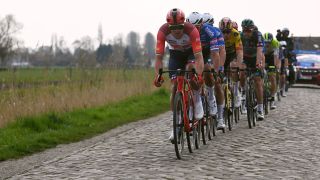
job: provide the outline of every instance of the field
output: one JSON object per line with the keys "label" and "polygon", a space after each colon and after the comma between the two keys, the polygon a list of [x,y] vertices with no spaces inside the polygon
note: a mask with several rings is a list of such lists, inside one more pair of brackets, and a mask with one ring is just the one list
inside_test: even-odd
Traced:
{"label": "field", "polygon": [[130,69],[104,68],[81,69],[75,68],[34,68],[30,69],[21,69],[1,71],[0,74],[1,79],[0,102],[0,128],[13,120],[26,116],[37,115],[48,112],[64,112],[82,108],[94,107],[122,100],[133,95],[145,94],[149,94],[156,89],[152,83],[154,76],[153,69],[138,68]]}

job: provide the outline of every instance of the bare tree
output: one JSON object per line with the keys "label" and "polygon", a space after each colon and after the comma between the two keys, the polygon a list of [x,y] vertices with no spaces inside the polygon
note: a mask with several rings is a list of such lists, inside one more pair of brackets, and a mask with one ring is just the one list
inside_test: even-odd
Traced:
{"label": "bare tree", "polygon": [[150,67],[151,65],[151,60],[155,58],[155,38],[152,33],[148,32],[145,37],[144,50],[145,48],[145,57],[147,58],[146,65]]}
{"label": "bare tree", "polygon": [[12,52],[13,47],[17,44],[17,39],[15,38],[15,34],[17,34],[22,28],[23,27],[22,24],[18,23],[13,16],[14,15],[6,15],[5,18],[1,19],[0,20],[0,60],[1,65],[4,65],[6,62],[6,57],[13,53]]}
{"label": "bare tree", "polygon": [[95,54],[93,40],[91,37],[87,36],[85,36],[80,40],[76,40],[73,44],[75,48],[74,55],[78,62],[78,64],[80,67],[91,66],[95,65],[96,61],[95,60]]}
{"label": "bare tree", "polygon": [[98,40],[101,45],[103,42],[103,37],[102,26],[100,22],[98,29]]}
{"label": "bare tree", "polygon": [[139,42],[140,38],[138,34],[135,32],[132,31],[128,34],[127,39],[128,54],[124,56],[127,58],[127,64],[130,66],[136,64],[138,64],[140,59],[141,59],[141,48]]}

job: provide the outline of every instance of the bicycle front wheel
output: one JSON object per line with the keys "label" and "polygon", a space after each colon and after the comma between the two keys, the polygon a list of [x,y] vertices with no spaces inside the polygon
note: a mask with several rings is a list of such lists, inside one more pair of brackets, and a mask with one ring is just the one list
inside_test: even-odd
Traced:
{"label": "bicycle front wheel", "polygon": [[182,158],[182,154],[183,154],[186,137],[184,134],[184,123],[183,104],[182,94],[178,92],[175,96],[174,104],[173,117],[173,124],[174,142],[174,147],[176,154],[177,158],[180,159]]}

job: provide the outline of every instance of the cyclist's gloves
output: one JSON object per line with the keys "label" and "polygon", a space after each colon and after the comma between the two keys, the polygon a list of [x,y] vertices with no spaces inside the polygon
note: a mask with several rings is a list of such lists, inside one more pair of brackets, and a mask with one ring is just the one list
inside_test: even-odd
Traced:
{"label": "cyclist's gloves", "polygon": [[164,81],[163,77],[159,75],[158,74],[154,80],[154,84],[156,87],[160,87]]}
{"label": "cyclist's gloves", "polygon": [[224,71],[224,66],[220,66],[219,69],[219,76],[222,82],[222,80],[223,80],[225,76]]}

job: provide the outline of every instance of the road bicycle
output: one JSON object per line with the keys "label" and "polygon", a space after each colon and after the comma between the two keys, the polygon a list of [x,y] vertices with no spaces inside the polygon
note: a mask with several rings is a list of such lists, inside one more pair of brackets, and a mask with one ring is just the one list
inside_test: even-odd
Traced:
{"label": "road bicycle", "polygon": [[254,82],[254,77],[256,77],[259,73],[259,75],[261,74],[261,70],[257,68],[247,68],[244,70],[239,70],[241,71],[245,71],[246,73],[246,83],[245,87],[246,97],[247,115],[248,125],[250,129],[256,126],[257,114],[256,116],[257,110],[257,104],[255,91]]}
{"label": "road bicycle", "polygon": [[[216,117],[215,115],[213,116],[209,114],[209,107],[208,100],[209,102],[208,96],[209,98],[209,93],[205,87],[204,85],[201,89],[201,97],[203,105],[204,113],[204,117],[202,125],[203,125],[201,129],[202,135],[203,144],[206,144],[206,137],[208,137],[208,140],[212,140],[213,137],[216,136]],[[212,71],[203,71],[203,73],[211,73],[213,76],[215,80],[217,76],[213,69]],[[214,92],[210,92],[213,93],[214,95]]]}
{"label": "road bicycle", "polygon": [[268,66],[267,69],[267,73],[264,73],[264,91],[263,96],[264,94],[263,100],[264,112],[266,116],[268,114],[270,109],[271,109],[271,101],[275,100],[271,98],[274,98],[272,97],[271,96],[271,82],[269,81],[269,77],[271,74],[275,74],[276,72],[275,66]]}
{"label": "road bicycle", "polygon": [[[190,71],[186,70],[176,69],[178,70],[170,70],[164,71],[161,69],[159,69],[159,76],[158,78],[159,80],[163,73],[175,72],[177,76],[176,78],[177,84],[177,89],[175,93],[174,103],[173,108],[173,119],[174,147],[177,158],[181,159],[184,152],[185,147],[185,143],[187,144],[189,152],[192,153],[193,151],[193,145],[198,150],[200,143],[200,133],[202,125],[203,120],[196,120],[194,117],[194,106],[193,95],[192,90],[190,85],[191,75],[192,74],[196,76],[195,70]],[[190,139],[192,134],[193,140]]]}
{"label": "road bicycle", "polygon": [[232,130],[233,124],[233,120],[234,102],[234,97],[232,89],[231,91],[232,87],[230,77],[231,70],[227,69],[225,71],[226,75],[224,79],[223,87],[225,100],[224,117],[225,124],[226,124],[230,132]]}

